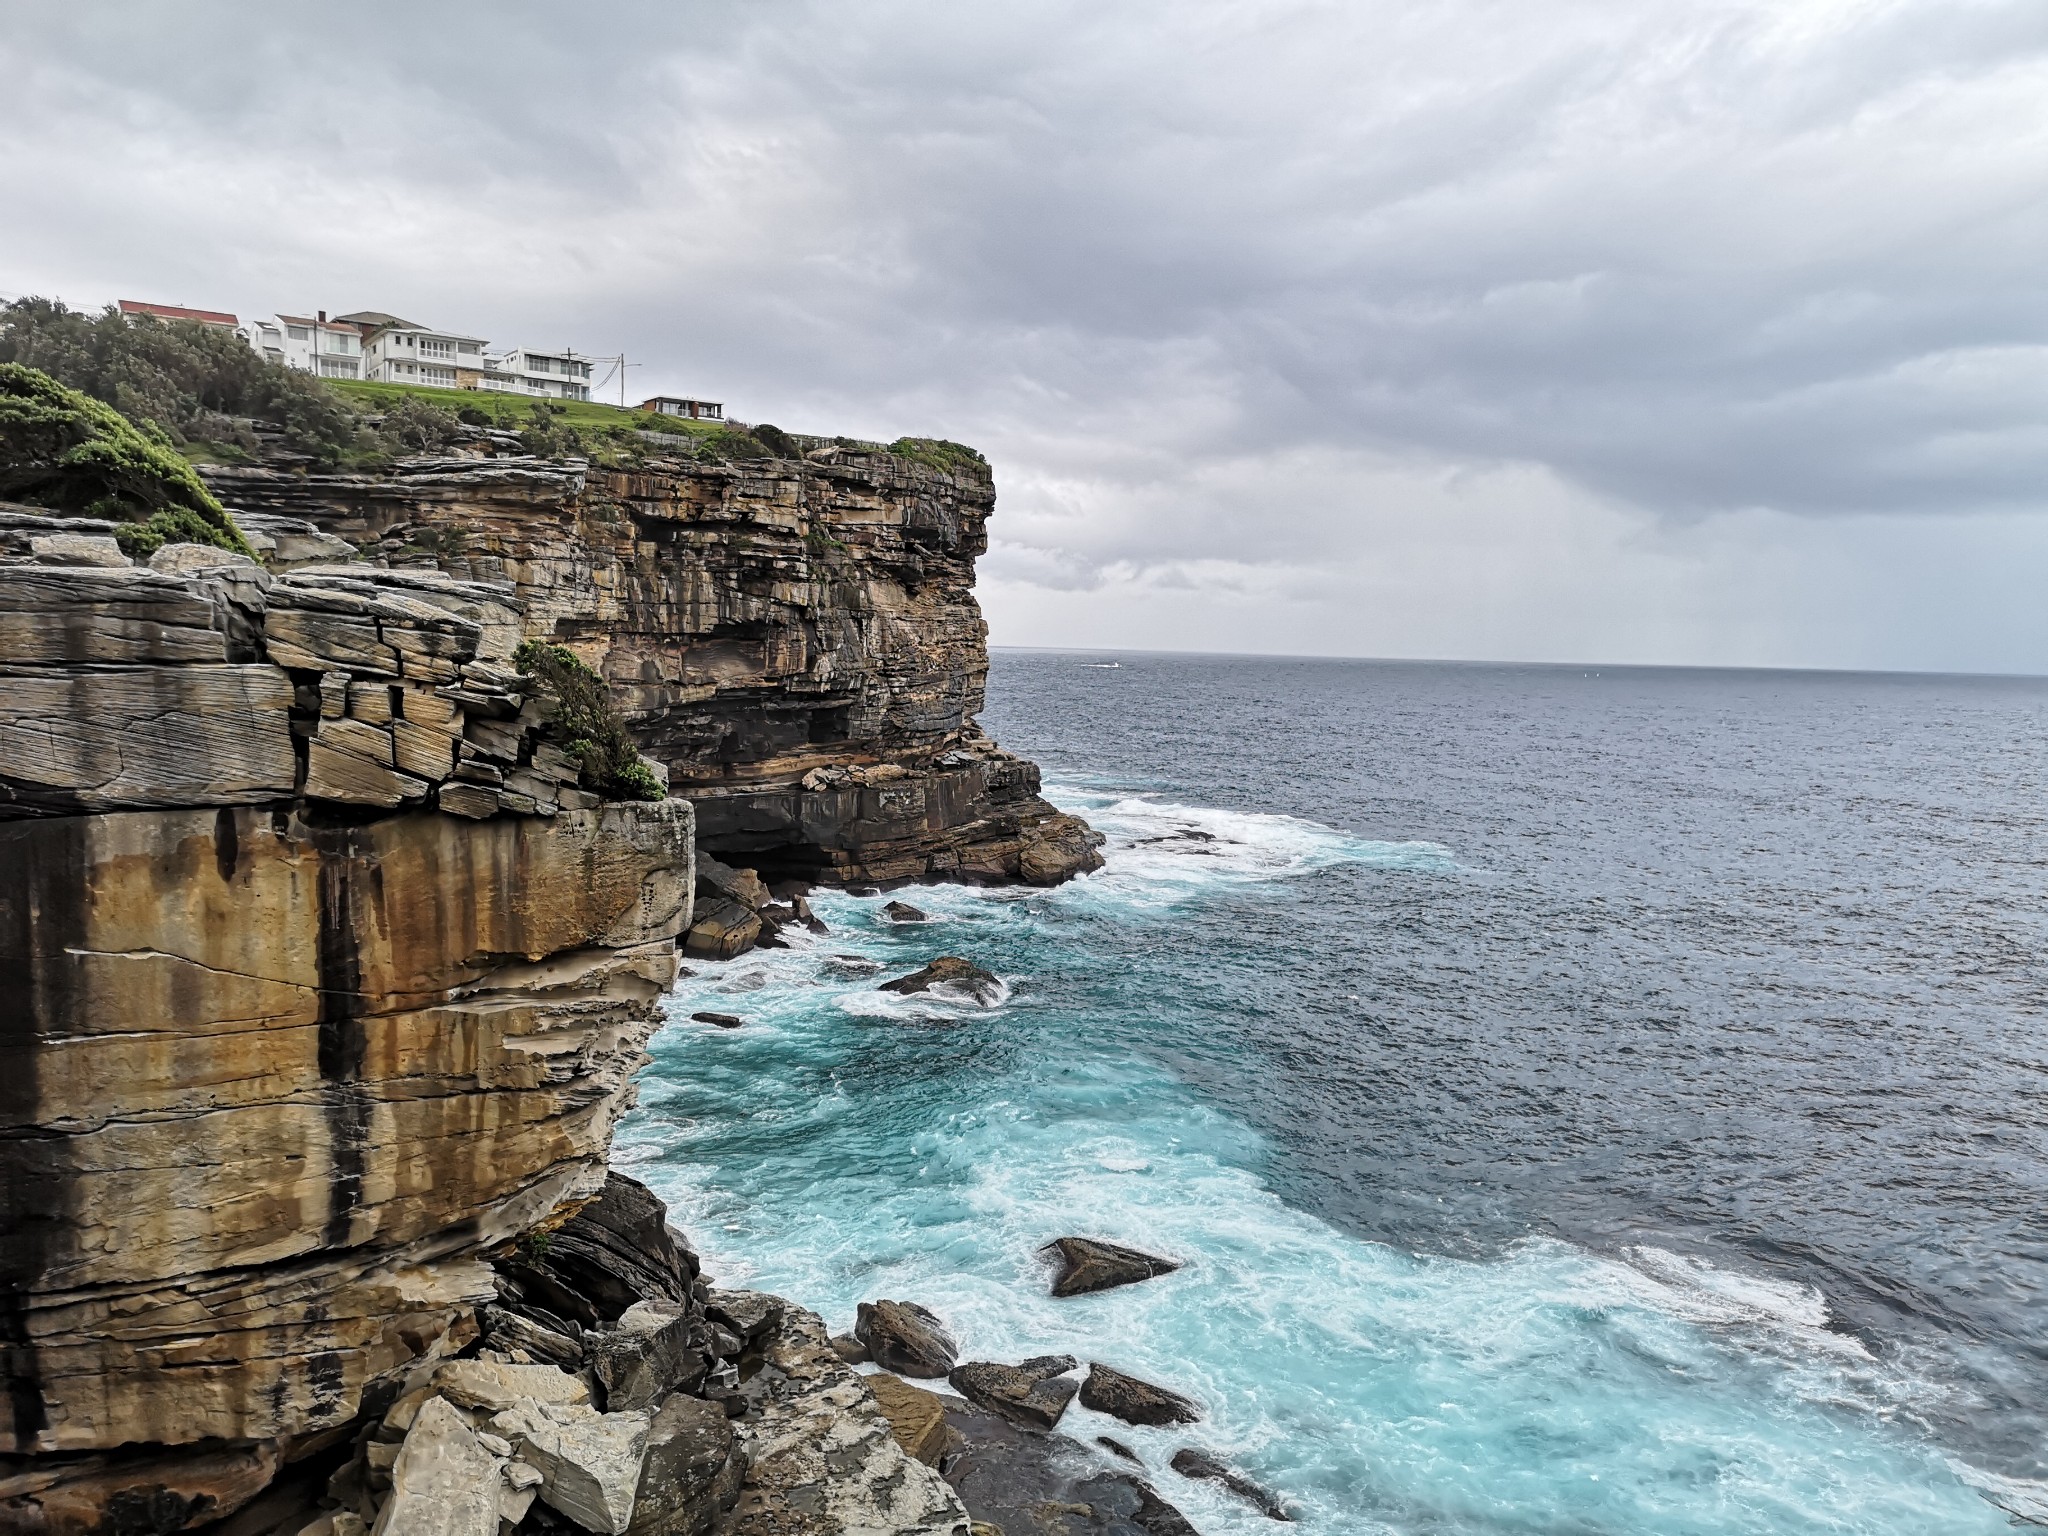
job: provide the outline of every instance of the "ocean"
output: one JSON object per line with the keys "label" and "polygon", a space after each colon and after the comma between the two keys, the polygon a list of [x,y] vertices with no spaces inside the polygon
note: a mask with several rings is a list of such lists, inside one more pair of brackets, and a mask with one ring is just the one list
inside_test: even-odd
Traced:
{"label": "ocean", "polygon": [[[1309,1533],[1971,1533],[2048,1515],[2048,680],[998,651],[984,724],[1045,768],[1049,796],[1108,834],[1106,869],[1056,890],[906,889],[930,923],[890,924],[877,897],[816,896],[830,936],[704,968],[678,988],[615,1159],[662,1193],[720,1281],[782,1292],[847,1329],[860,1299],[914,1299],[942,1315],[972,1359],[1072,1352],[1200,1398],[1207,1417],[1184,1430],[1132,1429],[1074,1406],[1061,1429],[1123,1438],[1206,1536],[1272,1530],[1252,1506],[1166,1469],[1175,1446],[1198,1444],[1275,1491]],[[1187,1261],[1176,1275],[1088,1298],[1053,1301],[1039,1246],[1058,1234],[1101,1236]],[[973,959],[1004,979],[999,1002],[894,997],[875,985],[945,952]],[[730,1033],[687,1021],[705,1007],[745,1017]]]}

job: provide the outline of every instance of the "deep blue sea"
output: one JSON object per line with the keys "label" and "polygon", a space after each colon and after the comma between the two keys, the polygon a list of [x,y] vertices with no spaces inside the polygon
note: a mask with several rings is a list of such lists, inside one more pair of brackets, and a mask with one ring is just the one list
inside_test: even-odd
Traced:
{"label": "deep blue sea", "polygon": [[[1177,1444],[1201,1444],[1281,1493],[1311,1534],[1980,1533],[2048,1519],[2048,680],[999,651],[984,724],[1045,767],[1049,795],[1109,834],[1106,870],[1056,890],[912,889],[933,923],[889,925],[876,898],[821,895],[828,938],[703,969],[680,987],[616,1157],[667,1196],[718,1278],[789,1294],[846,1329],[859,1299],[914,1298],[942,1314],[975,1359],[1071,1351],[1198,1396],[1209,1415],[1189,1430],[1131,1430],[1075,1406],[1063,1429],[1126,1438],[1207,1536],[1273,1530],[1251,1507],[1165,1469]],[[1060,1233],[1107,1236],[1187,1261],[1174,1276],[1085,1299],[1052,1301],[1038,1247]],[[1005,979],[1001,1002],[897,998],[874,987],[942,952],[974,958]],[[747,1019],[734,1033],[686,1022],[707,1006]]]}

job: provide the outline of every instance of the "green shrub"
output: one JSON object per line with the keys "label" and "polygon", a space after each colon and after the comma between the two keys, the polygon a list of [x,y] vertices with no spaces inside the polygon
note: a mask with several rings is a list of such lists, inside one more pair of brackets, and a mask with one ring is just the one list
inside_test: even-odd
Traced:
{"label": "green shrub", "polygon": [[764,423],[751,428],[751,436],[776,458],[795,459],[803,457],[800,448],[785,432],[773,425]]}
{"label": "green shrub", "polygon": [[639,755],[602,677],[567,648],[529,640],[518,646],[513,659],[520,670],[540,682],[552,709],[551,732],[555,740],[578,761],[582,785],[605,798],[616,800],[660,800],[666,792]]}
{"label": "green shrub", "polygon": [[364,434],[356,412],[316,377],[267,359],[230,331],[196,322],[127,317],[111,306],[95,316],[54,301],[30,296],[0,307],[0,360],[33,367],[113,408],[138,425],[153,424],[172,442],[209,445],[217,458],[247,457],[259,446],[239,417],[280,427],[285,446],[329,468],[362,451]]}
{"label": "green shrub", "polygon": [[729,426],[721,426],[715,431],[705,434],[694,450],[693,457],[704,462],[731,462],[760,460],[771,456],[771,450],[754,434]]}
{"label": "green shrub", "polygon": [[987,461],[978,451],[950,440],[902,437],[889,445],[889,452],[896,456],[945,473],[985,478],[989,471]]}
{"label": "green shrub", "polygon": [[458,415],[418,396],[409,396],[399,399],[385,412],[379,429],[383,436],[411,449],[428,452],[443,448],[462,434]]}
{"label": "green shrub", "polygon": [[116,535],[130,555],[146,555],[167,542],[201,542],[248,556],[252,552],[231,518],[207,490],[189,464],[155,435],[131,423],[107,405],[19,363],[0,363],[0,498],[137,525]]}

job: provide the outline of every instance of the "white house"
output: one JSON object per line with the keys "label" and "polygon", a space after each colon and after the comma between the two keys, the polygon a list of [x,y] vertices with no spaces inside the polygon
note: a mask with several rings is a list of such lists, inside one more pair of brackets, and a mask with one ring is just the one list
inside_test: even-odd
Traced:
{"label": "white house", "polygon": [[357,325],[328,320],[324,311],[313,317],[282,315],[254,318],[239,328],[253,348],[276,362],[325,377],[358,379],[363,377],[363,333]]}
{"label": "white house", "polygon": [[592,363],[570,351],[541,351],[517,347],[484,355],[486,380],[475,387],[563,399],[589,400]]}
{"label": "white house", "polygon": [[371,381],[457,388],[476,388],[482,369],[483,339],[440,331],[379,312],[364,311],[337,317],[337,322],[357,325],[363,337],[363,377]]}

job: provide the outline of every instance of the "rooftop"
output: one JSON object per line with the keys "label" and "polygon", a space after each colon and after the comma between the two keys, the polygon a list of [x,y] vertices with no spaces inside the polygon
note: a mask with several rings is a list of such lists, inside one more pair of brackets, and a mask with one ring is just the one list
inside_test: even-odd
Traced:
{"label": "rooftop", "polygon": [[237,317],[232,313],[122,299],[118,303],[119,311],[125,315],[145,315],[163,319],[195,320],[202,323],[232,327],[238,324]]}

